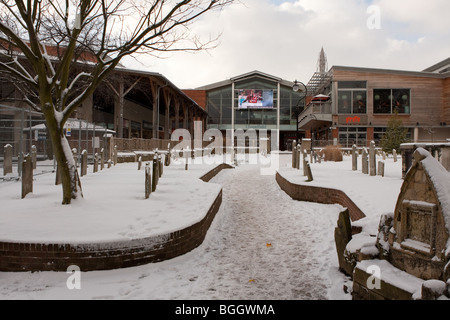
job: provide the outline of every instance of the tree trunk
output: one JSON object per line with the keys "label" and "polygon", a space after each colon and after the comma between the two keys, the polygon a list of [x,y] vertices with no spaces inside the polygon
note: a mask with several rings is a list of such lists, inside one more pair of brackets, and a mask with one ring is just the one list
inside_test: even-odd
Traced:
{"label": "tree trunk", "polygon": [[80,185],[80,191],[81,189],[80,182],[74,158],[70,147],[68,141],[64,135],[63,124],[58,124],[55,118],[46,121],[52,142],[53,149],[61,177],[63,193],[63,198],[62,203],[63,205],[71,203],[72,199],[76,199],[79,195],[77,186]]}

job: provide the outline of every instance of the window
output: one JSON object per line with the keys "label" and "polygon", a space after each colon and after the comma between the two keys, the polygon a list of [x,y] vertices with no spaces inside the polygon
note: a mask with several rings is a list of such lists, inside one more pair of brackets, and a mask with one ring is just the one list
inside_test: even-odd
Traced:
{"label": "window", "polygon": [[231,105],[232,101],[231,96],[231,88],[223,88],[212,91],[208,93],[207,107],[208,111],[208,124],[214,124],[218,125],[223,124],[231,124]]}
{"label": "window", "polygon": [[396,112],[400,114],[410,114],[410,89],[374,89],[374,114],[392,114]]}
{"label": "window", "polygon": [[353,127],[348,128],[346,127],[341,127],[343,128],[339,128],[339,143],[342,147],[346,148],[350,148],[354,145],[360,146],[364,146],[366,145],[367,135],[367,128]]}
{"label": "window", "polygon": [[367,114],[367,90],[365,89],[367,85],[365,81],[339,81],[338,84],[338,114]]}

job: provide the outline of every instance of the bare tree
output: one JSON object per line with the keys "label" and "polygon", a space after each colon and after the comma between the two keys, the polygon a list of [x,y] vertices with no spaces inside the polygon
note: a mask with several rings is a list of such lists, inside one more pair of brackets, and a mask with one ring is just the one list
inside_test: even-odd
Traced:
{"label": "bare tree", "polygon": [[198,37],[190,33],[190,27],[199,17],[212,10],[222,8],[236,0],[59,0],[0,0],[0,70],[12,78],[20,87],[25,100],[30,106],[44,114],[56,159],[62,175],[63,204],[68,204],[80,195],[77,191],[78,175],[68,142],[63,133],[64,124],[71,115],[95,90],[99,85],[114,69],[124,57],[140,53],[145,53],[157,56],[160,52],[173,51],[197,51],[214,47],[216,39],[209,38],[202,42]]}

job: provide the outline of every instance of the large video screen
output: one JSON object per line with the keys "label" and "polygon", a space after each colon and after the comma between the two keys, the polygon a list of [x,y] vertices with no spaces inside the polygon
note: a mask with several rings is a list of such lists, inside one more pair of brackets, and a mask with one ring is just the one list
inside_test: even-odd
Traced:
{"label": "large video screen", "polygon": [[248,89],[240,89],[239,92],[239,96],[238,109],[270,109],[274,107],[273,90]]}

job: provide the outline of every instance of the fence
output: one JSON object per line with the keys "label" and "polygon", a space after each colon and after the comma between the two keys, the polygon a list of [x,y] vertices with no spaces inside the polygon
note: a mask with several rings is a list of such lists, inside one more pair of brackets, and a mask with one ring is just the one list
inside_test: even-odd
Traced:
{"label": "fence", "polygon": [[[35,146],[37,153],[37,169],[34,174],[54,171],[56,168],[56,163],[54,159],[52,144],[45,123],[43,115],[28,108],[20,108],[4,105],[0,105],[0,169],[3,169],[4,163],[4,148],[7,144],[12,146],[13,160],[13,177],[20,177],[22,172],[21,164],[25,154],[31,153],[32,147]],[[94,154],[104,148],[105,152],[109,149],[108,138],[115,132],[82,120],[74,119],[70,119],[65,123],[64,132],[70,144],[71,148],[76,148],[80,159],[82,149],[88,151],[90,161],[92,161]],[[3,175],[3,170],[0,170],[0,176]]]}

